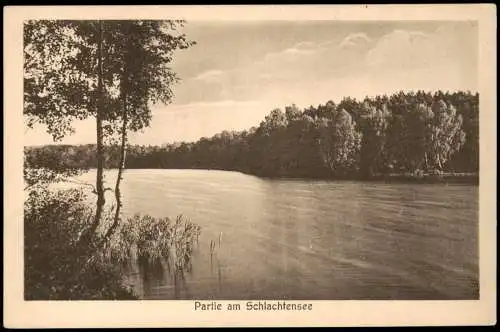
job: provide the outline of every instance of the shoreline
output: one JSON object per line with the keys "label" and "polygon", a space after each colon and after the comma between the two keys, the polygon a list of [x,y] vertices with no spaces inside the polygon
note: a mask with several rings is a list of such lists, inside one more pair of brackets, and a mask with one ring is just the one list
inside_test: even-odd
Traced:
{"label": "shoreline", "polygon": [[464,184],[479,185],[479,174],[472,174],[452,173],[441,175],[430,175],[416,176],[401,174],[396,174],[380,175],[369,177],[342,177],[320,176],[313,177],[293,176],[267,176],[250,173],[240,172],[244,174],[256,176],[263,178],[275,180],[284,180],[288,179],[293,180],[324,181],[342,181],[365,182],[401,183],[426,184]]}
{"label": "shoreline", "polygon": [[270,175],[262,173],[245,171],[234,169],[224,169],[192,168],[126,168],[126,170],[145,170],[149,169],[154,170],[182,170],[205,171],[214,171],[235,172],[264,179],[277,180],[297,180],[320,181],[344,181],[367,182],[401,183],[430,184],[470,184],[479,185],[479,173],[446,173],[439,175],[426,174],[422,175],[392,174],[384,174],[367,177],[356,176],[348,177],[336,177],[325,175],[309,176],[295,175]]}
{"label": "shoreline", "polygon": [[[234,172],[250,176],[254,176],[262,179],[277,180],[293,180],[316,181],[343,181],[366,182],[401,183],[428,184],[462,184],[479,185],[479,173],[461,173],[425,174],[415,175],[400,173],[384,174],[380,174],[368,177],[364,176],[354,176],[336,177],[324,174],[320,174],[313,176],[295,175],[291,174],[275,175],[235,169],[203,168],[161,168],[157,167],[147,168],[126,167],[123,171],[132,170],[180,170],[203,171],[228,172]],[[83,172],[93,171],[97,168],[81,168]],[[104,169],[107,171],[116,170],[116,168],[109,167]]]}

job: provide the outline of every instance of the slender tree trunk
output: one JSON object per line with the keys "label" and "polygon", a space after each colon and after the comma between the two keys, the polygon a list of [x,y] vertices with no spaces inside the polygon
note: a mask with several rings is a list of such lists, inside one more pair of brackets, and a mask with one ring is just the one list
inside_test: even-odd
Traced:
{"label": "slender tree trunk", "polygon": [[120,159],[117,178],[115,186],[116,209],[115,211],[114,220],[112,225],[107,232],[105,236],[106,239],[109,239],[115,230],[118,225],[120,218],[120,213],[122,205],[121,194],[120,189],[120,185],[122,178],[123,171],[125,167],[126,156],[127,134],[127,112],[126,97],[124,94],[123,101],[123,113],[122,115],[123,121],[121,133]]}
{"label": "slender tree trunk", "polygon": [[105,202],[103,180],[104,157],[103,152],[103,130],[102,119],[104,102],[103,97],[104,92],[103,81],[103,46],[103,23],[101,19],[98,24],[98,40],[97,44],[98,60],[98,99],[99,97],[96,119],[96,125],[97,165],[96,188],[97,199],[96,206],[96,212],[93,224],[91,229],[92,233],[95,232],[101,220],[103,209]]}
{"label": "slender tree trunk", "polygon": [[[120,185],[123,178],[122,175],[125,167],[126,157],[127,135],[128,118],[127,105],[127,98],[129,86],[129,78],[128,65],[129,57],[125,54],[124,68],[123,66],[121,89],[122,115],[121,139],[120,150],[120,158],[118,168],[118,173],[115,185],[115,191],[116,208],[113,223],[106,233],[105,236],[105,241],[111,237],[119,223],[122,204]],[[131,42],[129,38],[127,53],[129,50]]]}
{"label": "slender tree trunk", "polygon": [[443,169],[442,163],[443,164],[441,161],[441,157],[439,153],[438,154],[437,158],[439,169],[441,172]]}

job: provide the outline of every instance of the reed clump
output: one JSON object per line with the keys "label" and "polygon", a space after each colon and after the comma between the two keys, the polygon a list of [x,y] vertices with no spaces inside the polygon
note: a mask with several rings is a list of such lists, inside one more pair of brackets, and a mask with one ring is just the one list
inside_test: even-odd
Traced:
{"label": "reed clump", "polygon": [[183,216],[180,215],[173,219],[167,217],[157,218],[147,215],[136,214],[122,222],[110,241],[108,253],[114,260],[124,263],[129,262],[134,259],[154,265],[163,261],[167,262],[169,268],[177,270],[183,270],[190,264],[194,248],[201,233],[201,227],[193,223]]}

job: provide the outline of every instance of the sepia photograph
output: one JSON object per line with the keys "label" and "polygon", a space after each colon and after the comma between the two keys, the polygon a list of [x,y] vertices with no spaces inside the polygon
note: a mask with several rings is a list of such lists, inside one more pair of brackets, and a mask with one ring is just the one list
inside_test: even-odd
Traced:
{"label": "sepia photograph", "polygon": [[208,311],[273,312],[313,312],[316,301],[360,300],[474,302],[483,299],[480,264],[480,183],[485,175],[480,168],[480,145],[489,137],[480,132],[480,117],[491,104],[483,105],[484,84],[481,80],[481,26],[478,18],[428,19],[364,19],[357,16],[309,19],[259,17],[251,19],[157,15],[137,15],[124,6],[127,17],[89,17],[25,17],[22,21],[22,107],[9,111],[19,113],[23,187],[18,197],[23,206],[19,216],[22,300],[28,303],[112,302],[149,303],[188,301],[191,315]]}

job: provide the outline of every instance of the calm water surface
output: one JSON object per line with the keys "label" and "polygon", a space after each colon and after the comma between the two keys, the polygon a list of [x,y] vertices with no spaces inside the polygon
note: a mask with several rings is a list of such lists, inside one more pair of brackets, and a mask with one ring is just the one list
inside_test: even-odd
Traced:
{"label": "calm water surface", "polygon": [[[394,184],[335,181],[271,180],[234,172],[193,170],[126,170],[122,184],[125,214],[144,213],[159,217],[183,215],[203,227],[191,269],[183,278],[174,278],[164,271],[142,274],[138,268],[125,272],[126,279],[143,299],[326,299],[478,299],[478,187],[471,185],[417,184]],[[216,241],[216,253],[210,254],[210,241]],[[107,181],[113,181],[117,173],[108,172]],[[83,176],[92,179],[96,174],[92,172]]]}

